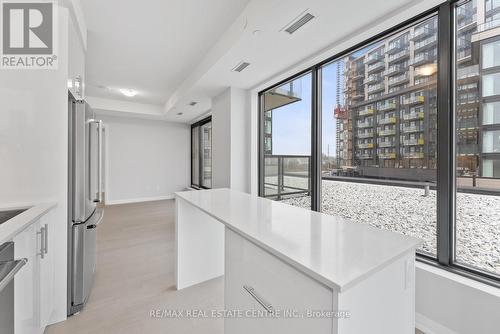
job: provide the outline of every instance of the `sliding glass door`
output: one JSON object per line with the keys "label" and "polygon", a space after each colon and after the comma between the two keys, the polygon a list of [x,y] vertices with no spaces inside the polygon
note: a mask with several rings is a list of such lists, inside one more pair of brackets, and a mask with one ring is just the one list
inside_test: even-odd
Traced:
{"label": "sliding glass door", "polygon": [[191,185],[195,188],[212,188],[212,129],[211,116],[191,125]]}

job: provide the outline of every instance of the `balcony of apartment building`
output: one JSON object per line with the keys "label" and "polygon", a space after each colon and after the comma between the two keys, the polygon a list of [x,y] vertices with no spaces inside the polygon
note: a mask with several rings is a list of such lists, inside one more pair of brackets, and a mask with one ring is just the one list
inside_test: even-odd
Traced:
{"label": "balcony of apartment building", "polygon": [[378,135],[382,137],[383,136],[392,136],[396,135],[396,130],[394,129],[383,129],[378,131]]}
{"label": "balcony of apartment building", "polygon": [[458,84],[462,84],[467,82],[476,81],[478,80],[479,72],[479,66],[480,65],[476,64],[475,65],[465,66],[467,67],[458,68],[457,71],[456,75]]}
{"label": "balcony of apartment building", "polygon": [[381,81],[384,78],[381,75],[377,74],[371,74],[373,75],[369,75],[364,81],[364,84],[373,84]]}
{"label": "balcony of apartment building", "polygon": [[417,41],[435,34],[437,30],[435,26],[435,21],[433,20],[431,21],[426,23],[422,25],[415,28],[412,35],[411,36],[411,40],[416,41]]}
{"label": "balcony of apartment building", "polygon": [[407,49],[409,44],[408,43],[404,36],[400,36],[395,39],[389,42],[387,47],[386,52],[390,55],[394,54],[404,49]]}
{"label": "balcony of apartment building", "polygon": [[456,59],[457,65],[460,65],[465,63],[471,60],[472,58],[472,49],[469,44],[469,46],[465,47],[461,48],[463,49],[458,49],[456,55]]}
{"label": "balcony of apartment building", "polygon": [[361,139],[372,138],[374,136],[374,132],[370,131],[362,131],[358,132],[356,136]]}
{"label": "balcony of apartment building", "polygon": [[423,146],[425,143],[425,139],[421,137],[419,138],[404,138],[402,141],[402,145],[405,146]]}
{"label": "balcony of apartment building", "polygon": [[373,127],[373,120],[369,119],[364,119],[366,120],[357,122],[357,127],[360,128],[364,128]]}
{"label": "balcony of apartment building", "polygon": [[377,50],[367,54],[367,55],[364,60],[364,64],[371,64],[375,62],[380,61],[384,59],[384,56],[383,49],[381,48]]}
{"label": "balcony of apartment building", "polygon": [[[394,140],[393,140],[385,139],[387,140],[382,140],[378,142],[377,146],[381,148],[384,148],[395,147],[396,144]],[[386,136],[385,138],[387,138]]]}
{"label": "balcony of apartment building", "polygon": [[438,38],[437,39],[437,35],[433,35],[433,36],[427,38],[417,42],[416,41],[414,46],[415,52],[422,52],[422,51],[431,49],[431,48],[436,46]]}
{"label": "balcony of apartment building", "polygon": [[303,155],[266,155],[264,157],[264,162],[265,174],[264,185],[266,189],[266,197],[271,197],[281,199],[285,196],[304,194],[309,195],[311,191],[310,176],[310,166],[311,157]]}
{"label": "balcony of apartment building", "polygon": [[367,89],[367,93],[370,94],[371,94],[383,91],[385,90],[385,85],[383,82],[375,84],[369,85],[368,85]]}
{"label": "balcony of apartment building", "polygon": [[457,21],[457,32],[462,33],[470,30],[476,27],[477,23],[477,11],[476,7],[472,7],[472,1],[469,6],[463,6],[457,7],[456,13],[457,13],[456,19]]}
{"label": "balcony of apartment building", "polygon": [[423,128],[419,125],[403,125],[402,130],[403,133],[410,133],[423,132]]}
{"label": "balcony of apartment building", "polygon": [[383,117],[385,118],[381,118],[378,120],[378,124],[383,125],[392,124],[396,124],[396,117]]}
{"label": "balcony of apartment building", "polygon": [[420,120],[424,118],[425,114],[423,108],[419,107],[417,108],[413,107],[412,109],[411,107],[408,113],[403,113],[402,118],[406,121],[416,120]]}
{"label": "balcony of apartment building", "polygon": [[456,154],[460,156],[477,156],[479,153],[479,145],[477,144],[461,144],[460,141],[457,145],[456,150]]}
{"label": "balcony of apartment building", "polygon": [[369,142],[360,142],[362,143],[358,143],[357,146],[360,149],[372,149],[374,146],[374,144]]}
{"label": "balcony of apartment building", "polygon": [[411,94],[408,96],[403,98],[403,99],[402,103],[405,105],[409,105],[420,104],[425,102],[425,95]]}
{"label": "balcony of apartment building", "polygon": [[367,70],[368,74],[371,74],[382,71],[385,67],[385,63],[383,61],[379,61],[372,64],[368,65]]}
{"label": "balcony of apartment building", "polygon": [[403,152],[402,154],[403,158],[412,159],[423,159],[425,156],[426,155],[422,152],[413,152],[409,151],[411,152]]}
{"label": "balcony of apartment building", "polygon": [[422,53],[417,53],[413,59],[414,60],[411,60],[410,64],[414,66],[419,66],[424,64],[428,64],[436,61],[437,56],[428,52],[420,52]]}
{"label": "balcony of apartment building", "polygon": [[457,121],[456,126],[457,130],[474,130],[478,129],[478,119],[476,118],[470,118],[468,119],[461,119]]}
{"label": "balcony of apartment building", "polygon": [[366,150],[368,151],[362,152],[360,152],[356,154],[356,157],[360,159],[361,160],[368,160],[373,159],[374,155],[373,152]]}
{"label": "balcony of apartment building", "polygon": [[383,73],[384,76],[388,76],[388,77],[400,74],[404,72],[407,68],[408,67],[401,65],[403,64],[396,64],[388,67]]}
{"label": "balcony of apartment building", "polygon": [[389,64],[393,64],[392,63],[401,61],[409,57],[410,55],[410,50],[408,49],[404,49],[396,53],[392,54],[389,55],[388,60]]}
{"label": "balcony of apartment building", "polygon": [[374,114],[374,111],[373,106],[366,106],[366,107],[358,111],[358,115],[361,116],[369,116]]}
{"label": "balcony of apartment building", "polygon": [[396,159],[396,153],[392,152],[382,152],[384,153],[379,153],[378,155],[379,159],[388,159],[386,160],[392,159]]}
{"label": "balcony of apartment building", "polygon": [[390,77],[388,80],[388,85],[390,86],[401,85],[401,84],[409,82],[410,77],[409,76],[408,72],[396,76]]}
{"label": "balcony of apartment building", "polygon": [[469,93],[465,94],[458,94],[457,99],[457,105],[464,107],[479,106],[479,97],[477,93]]}
{"label": "balcony of apartment building", "polygon": [[380,111],[384,112],[394,110],[396,109],[396,104],[395,100],[387,100],[382,102],[377,105],[377,110]]}

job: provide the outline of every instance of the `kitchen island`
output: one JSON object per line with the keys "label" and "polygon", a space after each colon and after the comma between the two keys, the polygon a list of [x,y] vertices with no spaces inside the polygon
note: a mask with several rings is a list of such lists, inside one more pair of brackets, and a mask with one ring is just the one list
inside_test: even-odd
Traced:
{"label": "kitchen island", "polygon": [[343,219],[227,189],[176,192],[176,282],[179,290],[225,274],[225,311],[242,312],[242,316],[225,318],[225,333],[353,333],[414,333],[415,273],[415,250],[420,240]]}

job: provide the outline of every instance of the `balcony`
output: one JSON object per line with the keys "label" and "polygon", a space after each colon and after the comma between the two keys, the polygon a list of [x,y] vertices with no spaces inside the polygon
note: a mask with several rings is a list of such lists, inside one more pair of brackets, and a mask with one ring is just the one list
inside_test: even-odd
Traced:
{"label": "balcony", "polygon": [[436,32],[436,29],[428,24],[427,25],[421,26],[417,28],[416,27],[412,36],[412,40],[417,41],[432,35]]}
{"label": "balcony", "polygon": [[378,143],[378,147],[382,148],[393,147],[395,146],[395,142],[393,141],[382,141]]}
{"label": "balcony", "polygon": [[357,101],[361,100],[365,98],[365,95],[363,93],[357,92],[352,94],[352,99]]}
{"label": "balcony", "polygon": [[411,146],[424,145],[425,141],[423,138],[412,138],[410,139],[404,139],[403,141],[403,145],[406,146]]}
{"label": "balcony", "polygon": [[402,130],[404,134],[405,133],[408,133],[423,132],[423,131],[420,126],[404,126]]}
{"label": "balcony", "polygon": [[364,122],[358,122],[357,125],[358,128],[364,128],[373,127],[373,123],[371,122],[366,121]]}
{"label": "balcony", "polygon": [[393,54],[399,51],[403,48],[407,48],[407,44],[403,43],[399,40],[398,41],[390,42],[386,51],[389,54]]}
{"label": "balcony", "polygon": [[383,62],[379,62],[375,63],[370,65],[369,64],[367,69],[368,73],[371,73],[383,70],[385,67],[385,63]]}
{"label": "balcony", "polygon": [[394,110],[396,107],[396,103],[394,102],[386,102],[377,106],[379,107],[377,109],[380,111],[387,111]]}
{"label": "balcony", "polygon": [[399,85],[405,83],[409,81],[409,77],[408,73],[405,73],[405,74],[389,78],[388,83],[389,86]]}
{"label": "balcony", "polygon": [[378,155],[380,159],[396,159],[396,153],[381,153]]}
{"label": "balcony", "polygon": [[404,72],[404,70],[407,68],[400,65],[392,65],[386,70],[382,73],[386,76],[391,76]]}
{"label": "balcony", "polygon": [[432,46],[436,45],[437,41],[437,36],[434,35],[421,41],[415,43],[415,51],[421,51],[425,49],[431,48]]}
{"label": "balcony", "polygon": [[369,153],[363,153],[365,154],[360,154],[359,153],[358,158],[364,160],[371,159],[373,158],[373,154]]}
{"label": "balcony", "polygon": [[364,116],[373,115],[374,111],[374,109],[370,107],[366,107],[366,108],[359,110],[358,115],[360,116]]}
{"label": "balcony", "polygon": [[387,130],[382,130],[378,131],[378,135],[381,136],[391,136],[396,134],[396,130],[394,129],[385,129]]}
{"label": "balcony", "polygon": [[264,185],[266,189],[266,197],[271,197],[280,199],[284,196],[310,194],[311,190],[310,175],[311,156],[293,155],[266,155],[264,157],[264,162],[265,174]]}
{"label": "balcony", "polygon": [[383,118],[378,121],[378,124],[382,125],[391,124],[395,124],[396,122],[396,117],[385,117],[387,118]]}
{"label": "balcony", "polygon": [[457,71],[457,80],[462,81],[467,81],[470,79],[476,80],[479,74],[479,65],[474,65],[463,68],[459,68]]}
{"label": "balcony", "polygon": [[367,91],[369,94],[379,92],[385,90],[385,86],[384,83],[379,83],[377,84],[376,84],[368,86]]}
{"label": "balcony", "polygon": [[409,57],[410,53],[408,49],[405,49],[397,53],[390,55],[388,59],[389,63],[395,62],[396,61],[400,61],[408,57]]}
{"label": "balcony", "polygon": [[357,134],[357,137],[361,139],[368,138],[372,138],[374,135],[374,133],[372,132],[361,132]]}
{"label": "balcony", "polygon": [[407,152],[403,153],[403,155],[404,158],[415,159],[423,159],[424,157],[424,153],[422,152]]}
{"label": "balcony", "polygon": [[369,54],[368,55],[363,62],[366,64],[371,64],[384,58],[384,55],[379,53],[380,52],[374,52]]}
{"label": "balcony", "polygon": [[417,55],[416,55],[412,61],[411,60],[411,65],[416,66],[417,66],[434,61],[434,60],[436,57],[427,53],[421,53]]}
{"label": "balcony", "polygon": [[403,120],[408,121],[412,120],[423,119],[425,115],[424,112],[410,112],[412,113],[403,114]]}
{"label": "balcony", "polygon": [[379,81],[383,78],[381,76],[377,75],[370,75],[369,77],[364,80],[364,84],[371,84]]}
{"label": "balcony", "polygon": [[372,143],[364,143],[356,145],[359,147],[357,148],[364,149],[370,149],[374,147],[374,144]]}
{"label": "balcony", "polygon": [[426,102],[425,101],[425,97],[421,95],[414,95],[412,96],[403,98],[403,104],[406,105],[417,104]]}

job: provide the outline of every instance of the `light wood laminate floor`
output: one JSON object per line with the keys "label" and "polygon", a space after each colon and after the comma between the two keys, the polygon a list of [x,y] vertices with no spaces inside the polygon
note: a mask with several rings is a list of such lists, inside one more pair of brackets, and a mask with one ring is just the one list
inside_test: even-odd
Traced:
{"label": "light wood laminate floor", "polygon": [[174,200],[110,206],[105,208],[105,217],[98,229],[98,242],[97,247],[98,267],[93,289],[87,305],[81,313],[71,317],[67,321],[47,327],[45,334],[163,334],[167,333],[178,334],[223,334],[223,321],[218,319],[154,318],[150,316],[151,310],[174,310],[193,309],[210,310],[223,308],[223,279],[219,278],[181,291],[176,291],[174,283]]}

